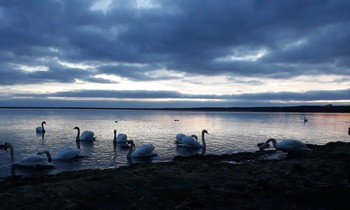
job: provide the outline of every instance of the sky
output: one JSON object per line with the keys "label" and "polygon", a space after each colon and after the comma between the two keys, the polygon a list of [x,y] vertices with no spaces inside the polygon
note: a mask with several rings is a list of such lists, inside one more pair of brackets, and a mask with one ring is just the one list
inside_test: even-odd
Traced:
{"label": "sky", "polygon": [[220,107],[319,105],[350,105],[350,1],[346,0],[234,0],[51,0],[1,0],[0,8],[0,106],[95,107],[107,108]]}

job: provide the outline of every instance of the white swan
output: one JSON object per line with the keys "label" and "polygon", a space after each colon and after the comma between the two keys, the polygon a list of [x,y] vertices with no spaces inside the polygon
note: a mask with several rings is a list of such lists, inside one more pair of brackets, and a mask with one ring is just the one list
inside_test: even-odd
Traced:
{"label": "white swan", "polygon": [[176,143],[181,143],[182,139],[182,138],[186,137],[186,135],[182,133],[178,133],[176,136]]}
{"label": "white swan", "polygon": [[264,144],[260,146],[260,149],[261,151],[268,147],[270,141],[271,143],[272,141],[273,147],[277,150],[279,150],[285,152],[300,152],[309,151],[310,149],[302,142],[297,140],[291,139],[285,139],[277,143],[276,139],[272,138],[269,138]]}
{"label": "white swan", "polygon": [[198,148],[202,147],[206,147],[205,136],[204,134],[209,134],[207,130],[203,129],[205,130],[202,130],[202,144],[201,144],[197,141],[196,141],[195,137],[192,137],[196,135],[189,136],[185,136],[183,139],[182,137],[181,143],[178,144],[178,146],[186,147],[190,147],[194,148],[198,147]]}
{"label": "white swan", "polygon": [[136,147],[133,140],[128,140],[127,143],[130,144],[130,149],[127,155],[128,158],[136,158],[149,157],[156,156],[157,154],[153,152],[155,148],[152,144],[143,144],[140,146],[136,148]]}
{"label": "white swan", "polygon": [[[54,166],[53,162],[52,164],[52,159],[50,153],[46,150],[40,152],[38,152],[37,155],[32,155],[24,158],[18,161],[13,162],[13,166],[42,169],[55,167]],[[4,143],[6,144],[2,147],[0,147],[6,151],[9,147],[10,149],[11,160],[14,161],[14,150],[12,144],[8,143]],[[47,158],[44,157],[43,154],[47,154]]]}
{"label": "white swan", "polygon": [[81,151],[80,148],[80,142],[78,141],[76,141],[77,145],[77,148],[66,148],[62,149],[55,154],[53,158],[53,160],[69,160],[81,157],[84,157],[79,155]]}
{"label": "white swan", "polygon": [[[180,133],[176,135],[176,139],[175,143],[178,144],[182,143],[182,139],[185,137],[187,137],[185,134],[181,133]],[[191,137],[198,141],[198,137],[196,135],[192,135],[189,137]]]}
{"label": "white swan", "polygon": [[67,160],[76,158],[80,157],[79,154],[81,151],[80,149],[76,148],[65,148],[61,150],[54,155],[53,160]]}
{"label": "white swan", "polygon": [[76,140],[79,141],[90,141],[95,140],[94,133],[95,132],[89,131],[84,131],[80,136],[80,128],[78,127],[74,127],[75,130],[76,128],[77,132],[78,130]]}
{"label": "white swan", "polygon": [[115,129],[114,131],[114,135],[113,142],[116,143],[126,143],[127,141],[127,135],[125,134],[119,133],[117,137],[116,135],[117,131]]}
{"label": "white swan", "polygon": [[45,133],[44,123],[46,126],[46,122],[44,120],[41,124],[41,126],[37,127],[36,128],[36,133],[41,134],[41,133]]}

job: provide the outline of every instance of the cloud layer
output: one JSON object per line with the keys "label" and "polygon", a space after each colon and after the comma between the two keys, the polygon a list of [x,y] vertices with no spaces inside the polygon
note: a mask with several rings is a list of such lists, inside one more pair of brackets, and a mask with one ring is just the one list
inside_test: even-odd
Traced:
{"label": "cloud layer", "polygon": [[[14,98],[27,94],[37,98],[38,94],[30,93],[24,88],[29,85],[57,84],[60,88],[41,94],[41,98],[59,97],[68,98],[92,98],[137,99],[152,98],[226,100],[226,104],[235,105],[239,100],[260,101],[305,101],[303,102],[334,100],[349,101],[350,76],[350,22],[350,3],[346,1],[261,1],[245,0],[237,1],[221,0],[217,1],[123,0],[113,1],[59,0],[53,1],[39,0],[34,2],[14,0],[0,2],[0,74],[0,87],[2,91],[9,90],[3,100],[18,103]],[[233,84],[245,82],[231,78],[251,78],[255,87],[261,86],[261,92],[241,92],[234,90],[230,93],[202,94],[183,92],[179,85],[168,89],[150,90],[143,87],[123,87],[117,86],[124,81],[150,83],[154,84],[161,81],[172,85],[176,80],[180,84],[196,84],[186,78],[211,77],[223,76],[229,79],[221,85],[229,89]],[[332,85],[324,89],[308,87],[303,90],[278,91],[264,90],[266,79],[287,81],[300,77],[317,78],[326,75],[335,78]],[[90,87],[80,86],[81,83],[94,84]],[[197,85],[205,85],[204,81],[199,80]],[[103,86],[114,85],[114,89]]]}

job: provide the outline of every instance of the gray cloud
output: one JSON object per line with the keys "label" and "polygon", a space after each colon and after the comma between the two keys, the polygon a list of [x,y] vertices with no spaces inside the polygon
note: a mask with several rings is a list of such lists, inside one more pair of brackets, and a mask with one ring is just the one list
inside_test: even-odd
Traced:
{"label": "gray cloud", "polygon": [[110,91],[102,90],[90,90],[70,91],[60,92],[49,94],[16,94],[17,97],[25,97],[42,98],[51,97],[74,98],[88,98],[92,99],[96,98],[117,99],[165,99],[163,98],[172,99],[201,99],[210,100],[214,99],[218,100],[235,101],[243,100],[244,101],[266,101],[264,102],[273,101],[302,101],[309,102],[321,100],[348,100],[350,97],[350,89],[341,89],[343,90],[325,91],[308,91],[303,93],[291,92],[283,92],[273,93],[267,92],[251,94],[223,95],[218,95],[210,94],[206,95],[184,94],[179,92],[173,91],[120,91],[108,90]]}
{"label": "gray cloud", "polygon": [[[215,75],[281,78],[290,78],[302,75],[334,74],[346,76],[350,75],[350,22],[350,2],[345,0],[334,1],[328,0],[265,1],[249,0],[190,1],[184,0],[175,1],[169,0],[155,1],[156,7],[139,9],[135,7],[137,1],[127,0],[114,0],[105,12],[91,9],[97,1],[89,0],[59,0],[55,1],[37,0],[34,4],[29,1],[5,0],[0,3],[0,74],[0,85],[23,84],[36,84],[44,82],[72,83],[77,79],[98,83],[112,83],[108,80],[94,78],[98,74],[114,74],[133,80],[155,80],[159,78],[152,77],[147,73],[159,69],[171,70],[193,75]],[[270,98],[275,101],[277,97],[284,100],[311,100],[332,98],[328,91],[295,93],[275,93],[249,94],[237,96],[226,96],[222,98],[251,100],[255,97],[263,99]],[[56,93],[72,97],[76,94],[80,97],[92,97],[99,93],[108,98],[115,94],[119,97],[125,96],[140,97],[144,94],[153,97],[188,98],[199,98],[203,96],[187,95],[171,92],[131,92],[121,93],[111,92],[76,92]],[[95,66],[94,71],[88,71],[77,68],[68,68],[58,63],[58,61],[90,64]],[[248,55],[260,50],[266,50],[266,55],[254,61],[249,61],[242,59],[222,59]],[[37,66],[46,66],[48,71],[27,72],[18,70],[18,65]],[[177,78],[170,75],[160,78],[166,80]],[[343,93],[342,99],[350,99],[349,95]],[[208,100],[218,96],[207,95]],[[251,80],[256,84],[260,82]]]}

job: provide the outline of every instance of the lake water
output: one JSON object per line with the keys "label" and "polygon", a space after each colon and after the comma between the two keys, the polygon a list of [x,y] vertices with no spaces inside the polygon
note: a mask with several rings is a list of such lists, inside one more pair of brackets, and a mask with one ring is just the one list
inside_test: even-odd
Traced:
{"label": "lake water", "polygon": [[[277,139],[292,138],[300,140],[306,143],[317,144],[323,144],[333,141],[350,141],[347,131],[350,126],[350,113],[335,114],[313,113],[267,113],[245,112],[200,112],[178,111],[139,111],[117,110],[74,110],[0,109],[0,144],[8,142],[14,146],[14,157],[18,160],[28,155],[36,154],[40,150],[48,150],[53,155],[62,148],[71,147],[76,147],[76,130],[72,130],[76,125],[82,130],[93,130],[97,139],[91,144],[81,144],[81,154],[87,157],[72,161],[54,161],[55,168],[47,170],[33,170],[17,168],[11,171],[11,160],[9,152],[0,150],[0,178],[11,175],[52,174],[65,171],[88,169],[100,169],[115,168],[131,164],[137,160],[128,161],[126,157],[128,150],[113,147],[113,130],[127,134],[129,139],[133,140],[137,146],[143,143],[151,143],[156,147],[155,152],[159,155],[151,159],[140,161],[155,162],[171,161],[175,155],[190,155],[196,153],[201,153],[201,150],[187,150],[177,147],[174,143],[176,134],[179,133],[200,135],[202,130],[206,129],[209,133],[206,137],[207,148],[205,154],[228,154],[245,151],[257,151],[257,143],[266,141],[270,136]],[[42,121],[47,121],[45,137],[36,134],[35,129]],[[308,116],[309,121],[304,124],[303,117]]]}

